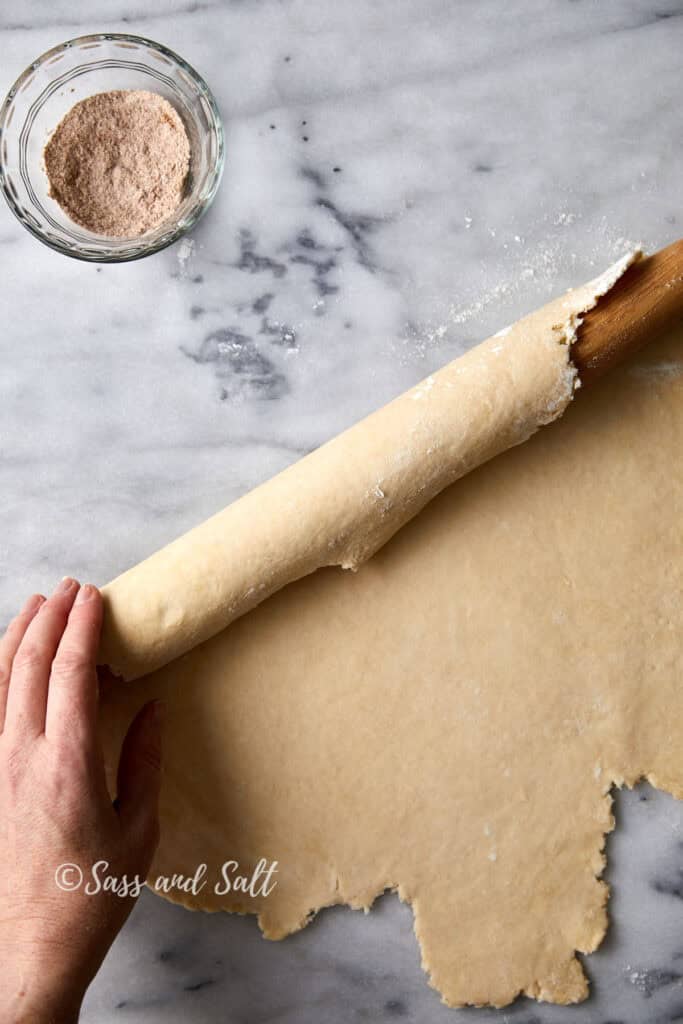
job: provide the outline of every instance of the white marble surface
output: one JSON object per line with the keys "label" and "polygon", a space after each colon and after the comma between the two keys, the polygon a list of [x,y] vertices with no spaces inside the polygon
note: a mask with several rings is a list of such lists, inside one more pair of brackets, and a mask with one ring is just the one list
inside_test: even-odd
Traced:
{"label": "white marble surface", "polygon": [[[0,9],[1,89],[37,55],[70,36],[108,28],[146,34],[179,51],[203,73],[216,94],[227,128],[227,170],[216,204],[191,240],[138,264],[97,268],[50,253],[0,208],[0,622],[30,590],[50,588],[66,571],[100,583],[306,452],[476,341],[562,289],[600,271],[635,240],[655,248],[683,234],[681,203],[683,2],[679,0],[344,0],[199,1],[43,0]],[[522,1001],[504,1011],[448,1011],[425,982],[407,908],[385,895],[368,917],[347,910],[326,911],[304,932],[280,944],[263,942],[252,919],[194,915],[145,894],[89,993],[82,1017],[86,1024],[231,1021],[241,1024],[338,1024],[355,1021],[647,1024],[683,1020],[683,806],[645,787],[617,798],[618,831],[609,840],[612,927],[601,951],[585,959],[595,993],[581,1008],[557,1009]]]}

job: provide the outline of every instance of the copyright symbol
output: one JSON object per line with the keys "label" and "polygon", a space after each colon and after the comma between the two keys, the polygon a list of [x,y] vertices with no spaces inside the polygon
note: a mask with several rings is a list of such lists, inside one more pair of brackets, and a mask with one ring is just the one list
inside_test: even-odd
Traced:
{"label": "copyright symbol", "polygon": [[66,891],[75,891],[79,889],[83,880],[83,873],[81,869],[78,865],[70,863],[66,863],[59,866],[55,872],[55,882],[59,889]]}

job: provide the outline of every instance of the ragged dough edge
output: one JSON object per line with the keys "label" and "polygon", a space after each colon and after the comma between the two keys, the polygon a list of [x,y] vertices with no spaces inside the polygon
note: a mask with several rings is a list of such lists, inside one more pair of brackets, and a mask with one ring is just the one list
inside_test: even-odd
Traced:
{"label": "ragged dough edge", "polygon": [[[336,906],[345,906],[368,913],[377,899],[388,893],[397,895],[401,902],[409,906],[413,914],[413,929],[420,954],[420,963],[431,988],[438,992],[442,1003],[450,1008],[479,1007],[504,1008],[523,996],[556,1005],[572,1005],[583,1001],[589,996],[590,982],[576,954],[588,955],[600,948],[609,927],[607,912],[611,889],[602,876],[607,863],[606,848],[607,837],[615,830],[616,822],[612,811],[615,790],[625,788],[631,789],[643,780],[678,799],[683,799],[683,785],[677,780],[664,780],[652,772],[640,771],[625,775],[613,769],[603,771],[604,783],[596,793],[596,806],[601,802],[604,810],[604,825],[596,836],[594,877],[600,896],[593,909],[601,917],[587,940],[568,952],[564,964],[559,965],[553,986],[542,978],[534,978],[486,1001],[475,1002],[450,998],[442,993],[443,985],[434,977],[431,965],[424,951],[420,928],[419,892],[409,893],[400,881],[390,880],[376,885],[371,891],[351,897],[343,893],[340,873],[330,864],[331,885],[330,897],[316,906],[302,906],[299,916],[285,928],[270,928],[261,913],[257,912],[246,902],[236,902],[229,907],[219,906],[199,896],[186,897],[178,890],[158,894],[170,902],[192,911],[210,913],[227,912],[245,916],[255,916],[263,937],[271,941],[279,941],[305,928],[321,911]],[[149,888],[154,875],[152,870],[148,879]]]}
{"label": "ragged dough edge", "polygon": [[[314,907],[303,905],[298,917],[285,928],[271,928],[264,919],[264,914],[253,910],[246,901],[237,901],[229,906],[219,906],[199,895],[190,898],[178,890],[157,893],[168,901],[191,911],[210,913],[228,912],[242,916],[255,916],[263,938],[272,941],[280,941],[304,929],[321,912],[334,906],[344,906],[357,911],[369,912],[377,899],[389,893],[397,895],[400,901],[410,907],[413,915],[413,929],[420,955],[420,965],[431,988],[438,992],[442,1003],[450,1008],[483,1007],[504,1008],[524,996],[536,1001],[559,1005],[572,1005],[583,1001],[589,996],[590,982],[576,954],[588,955],[599,948],[608,930],[609,922],[607,911],[611,889],[601,876],[607,864],[606,847],[607,836],[614,831],[616,823],[612,810],[614,789],[631,788],[644,779],[651,780],[651,775],[640,773],[627,778],[617,772],[604,772],[612,780],[598,792],[596,804],[601,801],[605,812],[605,825],[596,836],[594,879],[601,898],[594,905],[594,912],[601,912],[599,924],[585,942],[568,952],[564,964],[557,965],[552,986],[544,978],[533,978],[485,1001],[468,1001],[449,997],[443,993],[444,985],[437,980],[425,951],[420,928],[419,892],[409,893],[401,882],[387,880],[356,896],[343,895],[340,872],[330,865],[330,873],[334,879],[329,898]],[[155,873],[151,872],[147,881],[148,887]],[[676,787],[683,798],[683,788]],[[670,790],[675,797],[677,792]]]}
{"label": "ragged dough edge", "polygon": [[583,317],[641,254],[639,250],[625,256],[596,279],[569,292],[453,361],[384,407],[104,586],[105,614],[98,662],[128,681],[158,669],[225,629],[229,624],[290,583],[329,565],[356,570],[447,486],[501,452],[520,443],[564,413],[579,383],[570,350]]}

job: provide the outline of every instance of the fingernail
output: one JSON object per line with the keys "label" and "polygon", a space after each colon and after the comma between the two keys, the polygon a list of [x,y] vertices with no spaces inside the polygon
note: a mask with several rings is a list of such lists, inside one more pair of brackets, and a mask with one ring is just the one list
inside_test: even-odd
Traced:
{"label": "fingernail", "polygon": [[69,593],[76,584],[76,581],[72,578],[68,577],[64,577],[60,582],[55,589],[54,594],[64,594]]}
{"label": "fingernail", "polygon": [[22,609],[22,614],[31,614],[38,610],[38,609],[45,599],[41,594],[35,594],[27,599]]}
{"label": "fingernail", "polygon": [[97,591],[97,588],[90,584],[86,584],[80,588],[75,601],[77,605],[84,603],[92,599]]}

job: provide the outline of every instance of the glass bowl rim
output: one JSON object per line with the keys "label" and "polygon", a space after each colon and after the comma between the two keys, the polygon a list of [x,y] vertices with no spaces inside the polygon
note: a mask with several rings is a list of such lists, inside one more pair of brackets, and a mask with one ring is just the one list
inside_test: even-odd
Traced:
{"label": "glass bowl rim", "polygon": [[71,38],[47,50],[30,63],[12,84],[0,106],[0,141],[7,130],[6,120],[15,96],[35,72],[60,53],[80,45],[97,42],[124,42],[140,44],[168,58],[186,74],[206,102],[210,111],[217,145],[216,157],[211,172],[211,188],[208,194],[187,213],[187,223],[171,228],[157,240],[146,245],[142,240],[138,243],[131,239],[129,248],[117,253],[112,251],[88,252],[72,248],[44,234],[21,215],[8,185],[5,165],[0,146],[0,188],[13,214],[26,230],[48,247],[69,257],[87,262],[102,263],[130,262],[161,251],[171,245],[193,228],[212,203],[218,189],[223,171],[225,151],[223,123],[216,101],[205,80],[187,61],[169,47],[143,36],[128,33],[100,32]]}

